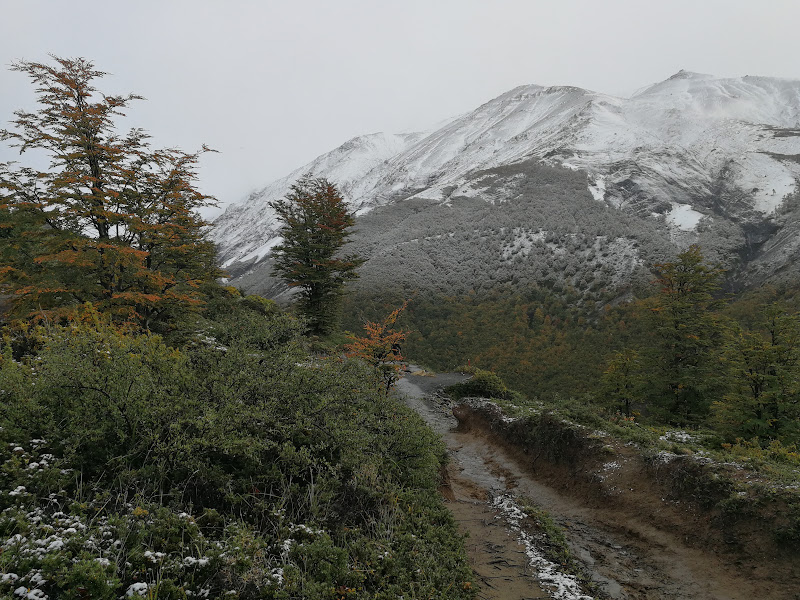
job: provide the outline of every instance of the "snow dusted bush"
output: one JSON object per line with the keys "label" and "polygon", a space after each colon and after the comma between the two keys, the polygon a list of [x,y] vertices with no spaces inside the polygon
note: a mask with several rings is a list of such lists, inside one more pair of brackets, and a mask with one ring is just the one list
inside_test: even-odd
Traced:
{"label": "snow dusted bush", "polygon": [[[436,492],[442,446],[405,406],[376,392],[366,367],[354,361],[313,360],[302,351],[295,320],[255,304],[255,308],[240,307],[233,294],[218,307],[219,319],[202,326],[216,341],[170,349],[160,337],[121,332],[89,311],[84,319],[64,327],[52,327],[37,354],[15,360],[7,350],[0,364],[0,596],[31,599],[136,598],[182,599],[193,598],[395,598],[408,593],[429,597],[452,581],[471,579],[454,525]],[[448,597],[466,599],[468,587],[459,586]]]}

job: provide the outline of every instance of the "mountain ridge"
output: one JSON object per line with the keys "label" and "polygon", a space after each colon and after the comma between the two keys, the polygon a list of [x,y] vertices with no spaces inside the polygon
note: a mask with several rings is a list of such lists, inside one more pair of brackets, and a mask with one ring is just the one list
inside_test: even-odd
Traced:
{"label": "mountain ridge", "polygon": [[[355,137],[232,206],[215,220],[212,234],[225,267],[262,261],[276,242],[278,225],[267,203],[283,196],[294,181],[302,176],[325,177],[337,184],[357,215],[363,215],[377,207],[412,199],[446,204],[471,196],[492,203],[506,201],[502,186],[494,185],[493,196],[487,196],[475,173],[528,161],[586,172],[586,189],[605,206],[660,223],[678,245],[694,239],[704,227],[719,227],[721,223],[733,223],[744,231],[745,244],[761,244],[785,198],[795,193],[800,173],[800,81],[754,76],[722,78],[682,70],[665,80],[648,86],[627,99],[570,86],[521,85],[434,130],[394,135],[379,133]],[[748,231],[762,232],[748,239]]]}

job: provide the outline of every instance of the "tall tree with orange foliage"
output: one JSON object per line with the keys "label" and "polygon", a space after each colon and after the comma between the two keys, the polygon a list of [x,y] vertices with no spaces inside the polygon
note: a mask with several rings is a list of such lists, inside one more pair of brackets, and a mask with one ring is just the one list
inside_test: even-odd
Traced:
{"label": "tall tree with orange foliage", "polygon": [[11,130],[0,130],[0,138],[19,148],[20,154],[30,150],[43,151],[50,159],[49,169],[42,171],[13,163],[0,163],[0,292],[11,295],[13,315],[22,316],[40,313],[57,316],[67,314],[78,304],[89,302],[118,320],[132,322],[149,329],[169,321],[174,312],[198,307],[201,303],[199,285],[218,276],[213,245],[202,237],[206,224],[195,211],[214,202],[194,187],[196,165],[202,151],[190,154],[175,149],[151,150],[146,133],[137,128],[122,136],[116,132],[115,121],[131,101],[141,98],[136,95],[116,96],[99,93],[93,82],[105,75],[86,60],[53,57],[54,65],[23,61],[13,65],[12,69],[28,75],[35,85],[39,106],[37,112],[16,111]]}
{"label": "tall tree with orange foliage", "polygon": [[399,378],[400,370],[400,363],[403,359],[401,352],[401,346],[409,332],[395,329],[397,321],[407,306],[407,300],[403,305],[392,312],[381,322],[366,322],[364,326],[366,337],[349,336],[351,343],[345,347],[347,356],[362,359],[373,367],[378,375],[381,386],[387,393]]}

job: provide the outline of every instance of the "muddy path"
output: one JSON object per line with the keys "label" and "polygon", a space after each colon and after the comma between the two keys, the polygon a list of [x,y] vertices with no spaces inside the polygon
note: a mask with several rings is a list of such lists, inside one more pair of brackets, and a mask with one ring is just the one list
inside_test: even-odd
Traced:
{"label": "muddy path", "polygon": [[397,391],[445,441],[451,458],[446,472],[447,484],[442,491],[462,531],[468,534],[467,551],[481,588],[479,599],[559,598],[567,600],[590,597],[552,569],[543,568],[529,542],[512,517],[514,503],[521,497],[545,510],[564,531],[572,553],[583,565],[603,597],[616,599],[671,600],[742,600],[800,598],[800,590],[788,590],[762,574],[757,577],[718,556],[700,550],[669,532],[656,528],[645,517],[614,506],[601,506],[564,493],[536,480],[535,474],[520,461],[479,431],[459,431],[457,422],[448,404],[435,396],[436,390],[463,379],[461,375],[445,374],[433,377],[410,374],[397,383]]}

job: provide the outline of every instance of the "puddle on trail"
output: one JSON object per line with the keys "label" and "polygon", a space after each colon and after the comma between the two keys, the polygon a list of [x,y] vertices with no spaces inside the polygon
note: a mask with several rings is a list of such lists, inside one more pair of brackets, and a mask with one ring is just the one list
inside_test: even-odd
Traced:
{"label": "puddle on trail", "polygon": [[605,598],[647,600],[752,600],[756,598],[784,598],[775,590],[765,589],[763,583],[751,582],[716,557],[688,547],[666,532],[658,530],[634,516],[616,514],[613,506],[602,508],[585,506],[578,501],[538,482],[507,453],[479,435],[453,431],[458,423],[444,403],[431,396],[437,389],[465,378],[454,374],[434,377],[407,376],[398,382],[397,391],[445,441],[451,458],[448,468],[449,486],[442,491],[462,531],[468,533],[467,552],[481,588],[479,599],[513,600],[540,598],[571,600],[588,597],[538,580],[537,571],[520,540],[522,536],[491,502],[504,494],[527,499],[545,510],[564,531],[573,555],[580,560]]}

